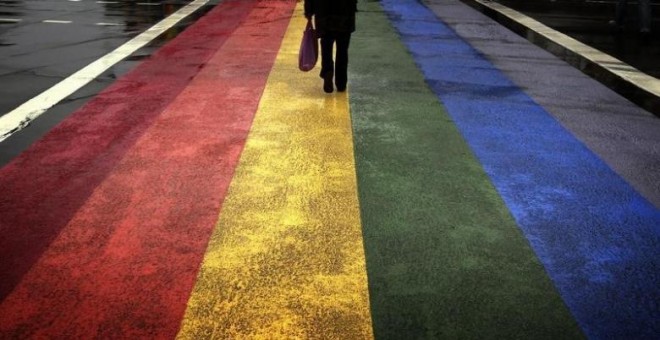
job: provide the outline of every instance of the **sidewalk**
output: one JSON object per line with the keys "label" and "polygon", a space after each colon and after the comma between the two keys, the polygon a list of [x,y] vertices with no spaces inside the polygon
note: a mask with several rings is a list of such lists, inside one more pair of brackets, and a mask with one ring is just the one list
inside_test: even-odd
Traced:
{"label": "sidewalk", "polygon": [[391,0],[360,2],[357,30],[351,40],[348,92],[325,94],[317,70],[305,73],[297,69],[297,51],[305,23],[300,1],[225,0],[167,45],[70,116],[0,171],[0,288],[0,338],[318,338],[360,339],[383,338],[580,338],[653,337],[660,329],[656,296],[660,295],[657,273],[660,217],[660,119],[457,0]]}

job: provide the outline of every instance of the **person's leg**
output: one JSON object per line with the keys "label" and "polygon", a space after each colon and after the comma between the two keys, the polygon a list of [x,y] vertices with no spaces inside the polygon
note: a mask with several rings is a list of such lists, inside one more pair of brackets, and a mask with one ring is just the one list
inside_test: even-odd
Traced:
{"label": "person's leg", "polygon": [[335,36],[329,33],[325,33],[321,38],[321,62],[322,66],[321,68],[320,77],[324,79],[324,83],[323,88],[325,92],[330,93],[333,91],[332,81],[334,73],[333,47],[335,40]]}
{"label": "person's leg", "polygon": [[350,41],[351,33],[342,33],[337,35],[337,47],[335,69],[335,83],[338,91],[343,91],[346,89],[347,81],[348,52]]}
{"label": "person's leg", "polygon": [[646,33],[650,32],[651,26],[651,19],[652,21],[651,13],[651,9],[650,0],[638,0],[639,14],[640,26],[640,30],[642,33]]}

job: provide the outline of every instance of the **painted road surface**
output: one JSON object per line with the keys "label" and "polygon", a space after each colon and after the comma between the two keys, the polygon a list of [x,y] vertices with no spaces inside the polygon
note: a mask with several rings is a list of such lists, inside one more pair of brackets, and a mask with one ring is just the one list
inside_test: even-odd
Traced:
{"label": "painted road surface", "polygon": [[[660,209],[660,183],[660,160],[658,153],[660,121],[579,73],[570,75],[593,89],[582,94],[584,102],[608,95],[616,104],[597,107],[604,120],[591,119],[589,129],[580,129],[580,115],[558,114],[553,101],[544,100],[532,79],[563,63],[544,54],[532,68],[504,67],[512,49],[488,50],[485,36],[509,34],[460,3],[448,0],[359,2],[358,29],[351,41],[348,92],[323,94],[317,71],[297,71],[297,49],[305,24],[300,1],[225,0],[159,51],[87,103],[0,170],[0,338],[327,338],[331,339],[410,338],[651,338],[660,333]],[[519,61],[538,52],[530,44],[521,44]],[[622,165],[614,150],[626,150],[633,162]],[[598,137],[604,132],[610,136],[606,150],[598,149]],[[556,91],[548,81],[543,90]]]}

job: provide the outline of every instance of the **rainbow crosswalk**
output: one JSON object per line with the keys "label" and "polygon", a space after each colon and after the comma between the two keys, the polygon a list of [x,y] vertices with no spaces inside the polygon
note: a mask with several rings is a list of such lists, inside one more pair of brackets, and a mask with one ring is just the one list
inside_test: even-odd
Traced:
{"label": "rainbow crosswalk", "polygon": [[[348,93],[323,94],[317,70],[303,74],[297,68],[297,53],[305,22],[300,1],[225,0],[156,54],[78,110],[0,172],[0,268],[0,338],[144,338],[217,339],[524,338],[651,338],[658,329],[660,212],[618,176],[418,1],[360,2],[358,33],[352,39]],[[478,65],[483,74],[472,73],[466,65]],[[539,130],[553,132],[539,137]]]}

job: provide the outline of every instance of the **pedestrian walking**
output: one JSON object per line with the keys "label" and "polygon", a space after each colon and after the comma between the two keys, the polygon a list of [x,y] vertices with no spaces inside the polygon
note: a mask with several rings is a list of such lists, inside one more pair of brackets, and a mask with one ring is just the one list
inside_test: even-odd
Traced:
{"label": "pedestrian walking", "polygon": [[[342,92],[346,90],[347,83],[348,51],[351,35],[355,30],[355,14],[357,11],[357,0],[305,0],[304,6],[305,12],[305,17],[310,20],[313,16],[317,34],[320,38],[321,48],[321,68],[320,77],[323,78],[323,90],[327,93],[333,92],[333,76],[337,91]],[[336,44],[336,57],[333,61],[333,49]]]}
{"label": "pedestrian walking", "polygon": [[[639,25],[640,33],[644,34],[648,34],[651,29],[651,11],[650,0],[638,0],[639,21]],[[628,4],[628,0],[618,0],[616,6],[615,19],[610,21],[610,25],[615,25],[621,28],[624,26],[625,16],[626,18]]]}

